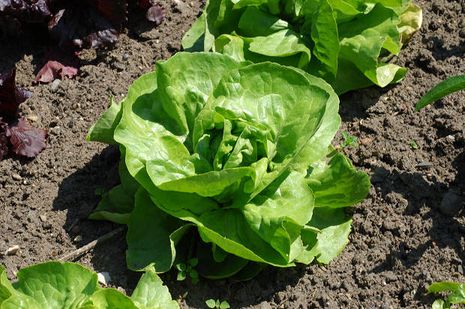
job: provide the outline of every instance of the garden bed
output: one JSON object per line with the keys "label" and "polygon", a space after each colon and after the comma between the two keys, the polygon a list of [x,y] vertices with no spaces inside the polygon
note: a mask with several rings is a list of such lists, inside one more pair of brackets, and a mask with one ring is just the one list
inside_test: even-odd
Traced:
{"label": "garden bed", "polygon": [[[410,69],[405,81],[386,89],[371,88],[346,94],[341,99],[342,130],[357,137],[359,146],[344,149],[356,166],[370,174],[373,186],[369,197],[354,209],[354,225],[349,244],[340,256],[328,266],[314,265],[289,269],[268,269],[249,282],[203,281],[194,286],[186,282],[176,282],[174,272],[163,276],[173,295],[186,308],[203,308],[205,300],[215,298],[228,300],[233,308],[289,308],[326,307],[330,308],[393,307],[429,307],[433,299],[426,295],[425,287],[433,281],[446,280],[465,281],[464,224],[463,209],[454,209],[449,200],[455,196],[463,197],[465,193],[465,100],[463,92],[452,95],[420,112],[414,112],[414,104],[425,91],[446,77],[464,73],[465,60],[465,3],[458,1],[417,1],[424,10],[424,25],[400,54],[398,63]],[[14,255],[0,255],[0,263],[5,265],[10,275],[26,265],[56,258],[84,245],[117,227],[113,224],[86,220],[87,216],[99,200],[99,193],[117,184],[118,152],[115,148],[85,141],[87,130],[107,107],[110,97],[123,98],[131,81],[151,69],[154,61],[168,58],[179,50],[182,36],[201,11],[201,3],[170,0],[165,4],[166,18],[160,26],[150,29],[140,20],[129,19],[128,33],[121,35],[115,48],[95,55],[89,53],[87,61],[76,78],[56,84],[31,85],[47,47],[35,38],[0,42],[0,72],[16,64],[18,83],[33,92],[33,97],[20,106],[23,114],[35,125],[49,129],[48,147],[35,159],[31,161],[9,158],[0,162],[0,254],[16,244],[21,249]],[[138,274],[127,271],[124,258],[125,244],[124,235],[120,234],[77,260],[96,270],[109,272],[114,285],[130,290],[136,285]]]}

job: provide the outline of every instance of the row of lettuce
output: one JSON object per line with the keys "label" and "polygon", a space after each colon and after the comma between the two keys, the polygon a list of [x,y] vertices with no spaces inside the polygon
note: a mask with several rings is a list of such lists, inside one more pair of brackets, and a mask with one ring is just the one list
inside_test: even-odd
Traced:
{"label": "row of lettuce", "polygon": [[142,76],[132,84],[125,99],[111,105],[89,132],[88,140],[118,145],[122,156],[119,165],[121,183],[106,194],[90,218],[128,225],[126,261],[129,269],[146,272],[131,298],[114,290],[98,288],[95,274],[77,265],[53,262],[21,270],[14,285],[8,282],[3,271],[0,278],[0,308],[62,308],[72,304],[75,308],[168,308],[177,306],[155,274],[170,271],[174,264],[196,259],[196,273],[206,278],[217,279],[232,277],[238,280],[248,280],[268,266],[285,267],[314,262],[327,264],[341,252],[347,243],[351,227],[350,208],[364,199],[369,192],[370,182],[366,174],[355,169],[346,157],[330,145],[340,126],[338,94],[372,85],[383,87],[401,80],[407,70],[390,62],[406,41],[421,26],[421,10],[408,0],[208,0],[203,13],[183,39],[184,52],[178,53],[169,60],[157,63],[155,70]]}

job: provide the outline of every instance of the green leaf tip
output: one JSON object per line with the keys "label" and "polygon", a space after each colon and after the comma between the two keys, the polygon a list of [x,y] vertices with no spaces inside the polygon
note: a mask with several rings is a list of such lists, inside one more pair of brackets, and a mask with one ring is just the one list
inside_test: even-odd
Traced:
{"label": "green leaf tip", "polygon": [[456,76],[450,77],[436,85],[423,96],[417,103],[415,107],[416,111],[420,111],[420,110],[428,105],[433,103],[441,99],[446,96],[451,94],[465,89],[465,75]]}

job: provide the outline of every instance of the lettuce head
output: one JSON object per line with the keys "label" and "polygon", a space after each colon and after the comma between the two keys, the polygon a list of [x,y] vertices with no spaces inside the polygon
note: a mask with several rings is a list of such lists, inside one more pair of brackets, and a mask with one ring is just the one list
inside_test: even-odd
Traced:
{"label": "lettuce head", "polygon": [[199,258],[198,272],[208,278],[220,278],[236,275],[243,279],[260,270],[263,265],[287,267],[316,260],[321,263],[328,263],[341,252],[348,240],[351,221],[345,210],[362,200],[367,195],[370,184],[367,174],[355,170],[347,158],[330,146],[340,124],[338,96],[326,82],[299,69],[268,62],[258,63],[240,62],[226,54],[203,53],[178,53],[170,59],[156,64],[156,70],[141,77],[130,87],[127,97],[120,104],[114,103],[89,132],[88,139],[119,145],[122,155],[120,165],[121,184],[106,194],[91,218],[108,220],[128,225],[127,263],[130,269],[141,270],[151,265],[160,273],[169,270],[177,257]]}

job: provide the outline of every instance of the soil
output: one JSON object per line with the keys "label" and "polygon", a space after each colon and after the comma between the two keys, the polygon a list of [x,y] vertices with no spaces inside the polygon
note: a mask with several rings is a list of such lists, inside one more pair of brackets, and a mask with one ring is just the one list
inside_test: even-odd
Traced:
{"label": "soil", "polygon": [[[176,282],[174,273],[165,274],[163,278],[183,308],[205,308],[205,300],[211,298],[226,300],[235,308],[429,308],[434,298],[426,294],[425,287],[434,281],[444,280],[465,281],[465,219],[463,210],[465,197],[465,97],[463,92],[452,95],[420,112],[414,112],[414,104],[425,91],[446,77],[464,73],[465,63],[465,2],[461,0],[418,1],[424,10],[424,25],[403,50],[396,61],[410,70],[404,82],[386,89],[371,88],[350,93],[341,98],[342,130],[358,138],[359,146],[344,149],[356,166],[370,173],[373,184],[369,198],[353,209],[353,229],[349,244],[339,257],[328,266],[314,265],[289,269],[268,269],[251,281],[239,283],[228,281],[202,281],[194,286],[188,282]],[[56,258],[81,246],[118,227],[114,224],[85,220],[99,199],[98,192],[112,187],[118,181],[116,166],[118,154],[114,148],[85,141],[87,130],[108,105],[109,97],[122,98],[130,83],[144,72],[150,71],[154,62],[168,57],[180,50],[181,37],[200,12],[202,3],[198,1],[171,1],[163,3],[167,14],[165,21],[156,28],[150,27],[139,18],[130,18],[127,34],[122,34],[116,48],[96,54],[90,52],[76,79],[62,81],[56,89],[49,84],[33,85],[32,81],[48,49],[39,39],[0,42],[0,72],[16,64],[19,83],[33,92],[33,97],[21,105],[22,113],[36,125],[49,130],[48,148],[34,160],[26,161],[11,157],[0,162],[0,261],[12,277],[18,269],[31,264]],[[124,258],[125,241],[123,233],[77,260],[95,270],[109,272],[114,286],[119,286],[129,291],[134,288],[139,275],[126,270]],[[8,248],[15,245],[21,247],[16,255],[1,255]]]}

